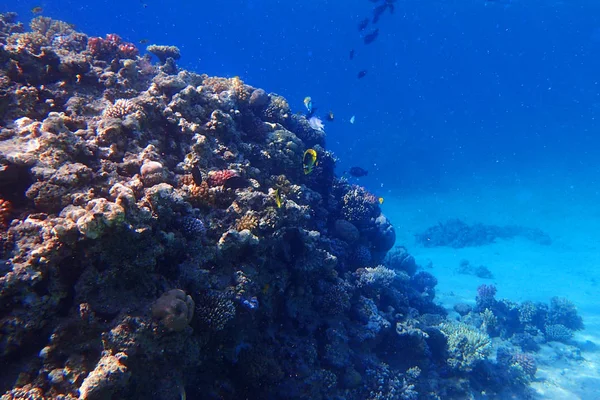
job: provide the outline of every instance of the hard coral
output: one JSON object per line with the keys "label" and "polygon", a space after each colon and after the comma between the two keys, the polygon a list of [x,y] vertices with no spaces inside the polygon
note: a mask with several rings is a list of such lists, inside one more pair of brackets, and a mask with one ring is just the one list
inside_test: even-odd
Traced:
{"label": "hard coral", "polygon": [[231,179],[233,179],[240,176],[236,171],[232,170],[221,170],[219,171],[213,171],[209,172],[207,182],[210,187],[223,186]]}
{"label": "hard coral", "polygon": [[153,317],[158,319],[167,330],[176,332],[184,330],[188,326],[192,319],[194,312],[194,300],[182,290],[178,289],[173,289],[163,294],[152,306],[152,313]]}
{"label": "hard coral", "polygon": [[258,225],[259,220],[257,216],[252,214],[246,214],[240,218],[236,223],[236,230],[240,231],[245,230],[253,231]]}
{"label": "hard coral", "polygon": [[151,45],[146,48],[146,50],[151,53],[158,57],[161,63],[165,63],[169,57],[174,60],[178,60],[181,57],[179,48],[175,46]]}
{"label": "hard coral", "polygon": [[111,118],[122,119],[129,115],[140,112],[142,112],[142,108],[131,99],[117,99],[114,104],[110,105],[105,109],[103,113],[103,117],[107,118]]}

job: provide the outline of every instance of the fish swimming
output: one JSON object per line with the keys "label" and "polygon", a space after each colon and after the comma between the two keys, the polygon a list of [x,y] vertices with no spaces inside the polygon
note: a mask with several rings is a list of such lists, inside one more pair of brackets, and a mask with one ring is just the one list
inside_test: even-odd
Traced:
{"label": "fish swimming", "polygon": [[331,111],[329,111],[325,119],[330,122],[334,121],[334,113]]}
{"label": "fish swimming", "polygon": [[351,61],[354,57],[355,53],[354,49],[352,49],[349,54],[349,58]]}
{"label": "fish swimming", "polygon": [[313,110],[312,101],[311,97],[308,96],[304,98],[304,102],[303,100],[305,106],[308,111],[309,114],[312,114]]}
{"label": "fish swimming", "polygon": [[368,18],[364,18],[366,19],[360,21],[358,25],[358,29],[359,31],[363,31],[367,27],[369,23],[369,19]]}
{"label": "fish swimming", "polygon": [[364,43],[367,44],[369,44],[373,42],[377,38],[379,33],[379,29],[377,27],[377,29],[366,35],[365,35],[364,39]]}
{"label": "fish swimming", "polygon": [[201,172],[199,165],[196,162],[192,167],[191,171],[192,177],[194,184],[198,186],[201,185],[203,180]]}
{"label": "fish swimming", "polygon": [[275,200],[277,207],[277,208],[281,208],[282,204],[282,201],[279,189],[276,189],[274,195],[275,193]]}
{"label": "fish swimming", "polygon": [[356,123],[355,122],[355,117],[354,115],[350,118],[349,122],[352,124]]}
{"label": "fish swimming", "polygon": [[352,167],[348,170],[349,174],[355,177],[362,177],[368,175],[368,171],[360,167],[354,166],[356,167]]}
{"label": "fish swimming", "polygon": [[382,197],[378,197],[378,201],[380,205],[384,203],[384,198]]}
{"label": "fish swimming", "polygon": [[303,158],[303,170],[305,175],[309,174],[313,171],[314,167],[318,165],[317,157],[317,153],[314,149],[310,148],[305,151]]}
{"label": "fish swimming", "polygon": [[367,70],[362,70],[357,74],[357,78],[360,79],[364,78],[367,74]]}
{"label": "fish swimming", "polygon": [[[31,10],[32,13],[35,14],[41,14],[43,12],[43,8],[39,6],[35,7],[34,6]],[[368,20],[367,21],[368,23]]]}

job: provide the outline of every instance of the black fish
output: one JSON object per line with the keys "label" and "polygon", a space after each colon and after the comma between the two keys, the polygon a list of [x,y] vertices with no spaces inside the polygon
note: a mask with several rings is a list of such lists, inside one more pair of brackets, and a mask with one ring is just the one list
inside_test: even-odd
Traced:
{"label": "black fish", "polygon": [[196,185],[201,185],[203,180],[202,177],[201,171],[198,164],[194,164],[192,167],[191,171],[193,180]]}
{"label": "black fish", "polygon": [[369,23],[369,19],[367,18],[359,22],[358,26],[358,30],[361,31],[363,31],[367,27]]}
{"label": "black fish", "polygon": [[235,189],[239,189],[247,187],[249,183],[248,180],[242,177],[238,176],[233,176],[228,179],[225,182],[223,186],[226,188]]}
{"label": "black fish", "polygon": [[375,29],[375,30],[368,34],[364,37],[364,42],[365,44],[369,44],[371,43],[378,37],[379,29]]}
{"label": "black fish", "polygon": [[360,167],[351,167],[348,172],[353,176],[356,177],[362,177],[368,175],[368,171]]}
{"label": "black fish", "polygon": [[353,60],[355,53],[354,49],[352,49],[349,54],[349,59],[352,60]]}
{"label": "black fish", "polygon": [[373,14],[373,24],[377,24],[381,16],[385,11],[388,7],[388,4],[382,4],[374,9]]}
{"label": "black fish", "polygon": [[357,78],[360,79],[366,76],[367,74],[367,70],[362,70],[357,74]]}

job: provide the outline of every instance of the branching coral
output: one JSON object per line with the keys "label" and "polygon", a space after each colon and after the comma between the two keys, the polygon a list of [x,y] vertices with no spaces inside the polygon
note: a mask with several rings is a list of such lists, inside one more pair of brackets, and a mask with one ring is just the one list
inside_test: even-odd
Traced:
{"label": "branching coral", "polygon": [[460,371],[467,372],[471,370],[477,362],[486,358],[489,354],[491,350],[491,341],[488,335],[485,334],[473,327],[460,322],[450,322],[439,325],[441,330],[447,338],[449,357],[447,361],[450,366]]}

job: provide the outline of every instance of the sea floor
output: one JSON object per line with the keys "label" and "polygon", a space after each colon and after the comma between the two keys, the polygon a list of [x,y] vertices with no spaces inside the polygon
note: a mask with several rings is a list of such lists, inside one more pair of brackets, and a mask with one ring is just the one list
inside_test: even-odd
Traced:
{"label": "sea floor", "polygon": [[[585,330],[576,333],[573,346],[556,343],[545,345],[537,355],[538,371],[532,385],[541,399],[600,399],[600,193],[596,191],[592,181],[578,185],[570,183],[568,179],[530,179],[528,185],[522,180],[507,184],[493,184],[494,180],[479,177],[449,191],[416,195],[388,196],[383,207],[385,213],[395,226],[398,238],[396,243],[407,247],[416,260],[438,279],[437,300],[451,311],[454,304],[461,302],[474,304],[477,286],[494,283],[498,290],[497,297],[519,302],[527,300],[549,302],[553,296],[565,297],[574,302],[584,320]],[[416,243],[414,235],[437,223],[453,218],[460,218],[466,222],[502,225],[518,225],[541,229],[551,237],[552,245],[540,245],[522,238],[499,240],[491,245],[458,249],[448,247],[426,248]],[[474,266],[484,265],[493,273],[494,279],[483,279],[455,272],[461,260],[467,260]]]}

